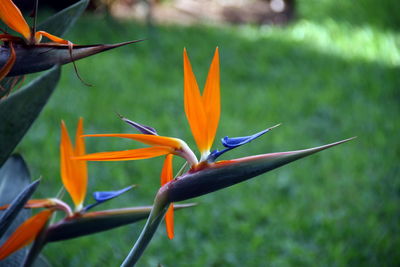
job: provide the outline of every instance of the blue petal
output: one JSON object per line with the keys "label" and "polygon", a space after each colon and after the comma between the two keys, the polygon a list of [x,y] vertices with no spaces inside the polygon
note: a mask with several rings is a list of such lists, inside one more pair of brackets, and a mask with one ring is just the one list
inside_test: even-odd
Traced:
{"label": "blue petal", "polygon": [[93,193],[93,197],[96,201],[100,203],[114,198],[128,191],[134,187],[132,186],[130,186],[123,189],[116,191],[101,191],[95,192]]}
{"label": "blue petal", "polygon": [[152,127],[141,124],[138,123],[130,120],[124,117],[119,114],[117,115],[124,121],[135,128],[143,134],[156,135],[158,135],[156,130],[153,128]]}
{"label": "blue petal", "polygon": [[242,145],[248,143],[264,134],[270,130],[270,128],[269,128],[253,135],[242,137],[238,137],[230,138],[227,136],[221,139],[223,146],[231,149]]}
{"label": "blue petal", "polygon": [[86,211],[104,202],[117,197],[122,194],[128,191],[134,187],[136,186],[134,184],[123,189],[115,191],[98,191],[93,193],[93,198],[97,201],[94,203],[89,205],[84,208],[84,211]]}
{"label": "blue petal", "polygon": [[238,137],[230,138],[227,136],[221,139],[221,141],[224,147],[226,147],[226,148],[220,151],[216,150],[212,151],[208,157],[207,160],[211,162],[215,161],[219,156],[232,149],[240,146],[250,142],[255,139],[266,133],[272,129],[280,125],[279,123],[278,125],[268,128],[262,131],[252,135],[243,137]]}

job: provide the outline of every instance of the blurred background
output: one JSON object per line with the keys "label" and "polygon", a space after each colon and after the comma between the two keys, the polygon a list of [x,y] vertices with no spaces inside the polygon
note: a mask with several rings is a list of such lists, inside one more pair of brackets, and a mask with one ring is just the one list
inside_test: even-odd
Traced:
{"label": "blurred background", "polygon": [[[224,159],[271,152],[302,149],[356,136],[356,140],[286,166],[247,182],[194,200],[200,205],[192,209],[176,212],[175,240],[169,240],[161,226],[140,262],[140,266],[290,266],[399,266],[400,262],[400,176],[399,104],[400,100],[400,17],[398,1],[296,0],[197,0],[142,1],[126,0],[93,0],[87,11],[65,38],[77,44],[110,43],[141,39],[145,41],[76,62],[79,73],[92,87],[83,85],[70,65],[64,67],[61,81],[51,100],[16,151],[24,155],[34,178],[44,177],[36,197],[54,197],[61,186],[59,175],[59,123],[64,118],[72,134],[79,116],[85,117],[86,133],[135,133],[133,129],[118,119],[116,112],[135,121],[155,127],[160,134],[184,139],[195,150],[195,146],[183,110],[183,88],[182,49],[187,48],[200,88],[203,87],[215,47],[220,48],[222,113],[214,148],[222,148],[219,139],[225,136],[246,136],[278,123],[282,125],[256,141],[224,155]],[[121,263],[141,231],[145,222],[91,236],[48,245],[43,252],[53,266],[115,266]],[[162,158],[151,160],[103,163],[91,162],[89,192],[118,189],[134,183],[140,187],[101,207],[110,208],[151,204],[159,183]],[[88,152],[107,151],[138,148],[139,144],[129,140],[92,138],[87,140]],[[62,1],[40,0],[41,15],[46,16],[74,2],[66,0]],[[31,1],[15,0],[29,14]],[[177,160],[176,170],[182,163]]]}

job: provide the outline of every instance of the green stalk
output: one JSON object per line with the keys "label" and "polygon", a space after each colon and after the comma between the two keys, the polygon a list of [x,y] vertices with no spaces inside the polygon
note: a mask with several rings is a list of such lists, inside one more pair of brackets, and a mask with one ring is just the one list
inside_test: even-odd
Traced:
{"label": "green stalk", "polygon": [[161,188],[158,192],[155,199],[154,204],[145,226],[135,244],[124,261],[121,265],[121,267],[129,267],[135,265],[142,255],[147,246],[150,242],[162,220],[165,214],[170,203],[167,195],[168,191],[164,190]]}

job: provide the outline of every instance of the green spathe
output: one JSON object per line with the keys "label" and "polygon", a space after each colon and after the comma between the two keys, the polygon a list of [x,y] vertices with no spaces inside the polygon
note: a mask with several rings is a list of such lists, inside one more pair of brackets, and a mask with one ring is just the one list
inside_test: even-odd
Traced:
{"label": "green spathe", "polygon": [[[92,234],[108,230],[125,225],[127,225],[148,218],[149,214],[152,209],[152,206],[145,206],[141,207],[134,207],[91,212],[85,213],[79,217],[67,218],[49,227],[46,232],[46,241],[51,242],[60,241],[75,238]],[[175,210],[177,210],[194,206],[196,204],[182,204],[174,206]]]}
{"label": "green spathe", "polygon": [[225,161],[222,161],[210,164],[198,171],[189,172],[175,179],[159,190],[162,191],[167,191],[167,195],[168,201],[173,202],[181,201],[203,195],[244,181],[299,159],[311,155],[315,153],[340,144],[352,140],[352,138],[313,148],[303,150],[265,154]]}
{"label": "green spathe", "polygon": [[[112,44],[84,45],[74,45],[71,50],[68,45],[64,45],[47,43],[31,45],[21,44],[14,44],[14,48],[16,53],[16,61],[12,68],[8,74],[7,77],[17,76],[32,73],[38,72],[49,69],[55,65],[62,65],[102,52],[115,48],[140,41],[142,40],[134,40],[134,41]],[[0,66],[4,65],[9,56],[9,47],[1,46],[0,49]]]}

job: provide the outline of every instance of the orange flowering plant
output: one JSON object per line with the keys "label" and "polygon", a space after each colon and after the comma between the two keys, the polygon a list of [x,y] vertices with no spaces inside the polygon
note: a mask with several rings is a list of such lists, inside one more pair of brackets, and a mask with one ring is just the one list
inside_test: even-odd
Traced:
{"label": "orange flowering plant", "polygon": [[[309,149],[262,154],[227,160],[218,160],[221,155],[261,137],[276,128],[279,124],[245,136],[237,137],[225,137],[221,139],[223,149],[212,149],[220,121],[221,107],[219,48],[216,48],[203,91],[199,89],[186,49],[183,50],[183,88],[184,110],[193,137],[198,149],[197,153],[192,150],[185,141],[179,138],[159,134],[155,128],[141,124],[121,116],[122,120],[135,128],[139,133],[84,134],[83,119],[79,120],[75,136],[75,144],[71,141],[65,123],[61,122],[60,155],[60,174],[63,187],[70,197],[74,207],[70,207],[62,197],[39,199],[29,199],[39,182],[35,182],[26,188],[12,201],[8,201],[0,209],[5,211],[0,219],[0,239],[20,209],[41,209],[41,211],[26,219],[0,245],[0,262],[15,252],[33,242],[28,254],[21,265],[31,266],[46,243],[74,238],[112,229],[124,225],[147,219],[145,226],[125,260],[121,266],[132,266],[136,264],[152,239],[161,222],[165,220],[166,230],[168,238],[174,238],[174,210],[192,206],[193,204],[175,204],[181,201],[187,200],[213,192],[247,180],[302,158],[351,140],[351,138]],[[59,65],[68,63],[113,48],[138,41],[127,42],[111,45],[94,45],[86,46],[78,45],[57,36],[63,34],[65,29],[52,33],[42,30],[36,31],[36,22],[30,27],[21,12],[12,0],[0,0],[0,20],[10,29],[20,35],[16,36],[4,30],[0,35],[0,112],[0,168],[38,115],[57,84],[60,73]],[[152,206],[119,208],[110,210],[91,211],[91,209],[132,189],[133,185],[114,191],[101,191],[93,193],[94,201],[88,205],[84,205],[88,187],[87,161],[119,161],[147,159],[162,156],[164,160],[160,175],[160,184]],[[145,144],[145,148],[135,148],[122,151],[102,152],[86,154],[84,140],[88,137],[109,137],[126,138]],[[25,88],[7,98],[1,98],[8,94],[10,90],[3,90],[4,84],[8,77],[15,77],[51,68],[49,72],[41,76]],[[70,26],[76,17],[82,13],[89,0],[82,0],[70,8],[76,15],[72,16],[67,12],[62,11],[47,21],[50,23],[65,19]],[[177,173],[173,169],[174,155],[183,158],[185,163]],[[57,222],[50,222],[52,217],[57,212],[62,212]],[[41,43],[42,37],[48,38],[50,42]],[[16,84],[12,81],[11,88]]]}
{"label": "orange flowering plant", "polygon": [[[95,202],[84,207],[83,204],[86,196],[88,179],[87,174],[87,162],[74,159],[74,158],[85,154],[85,146],[83,136],[83,119],[80,119],[77,128],[75,142],[75,147],[72,143],[69,136],[64,122],[61,123],[60,160],[61,177],[64,188],[69,194],[75,207],[74,210],[60,198],[34,199],[28,200],[24,208],[43,208],[44,210],[31,217],[18,227],[5,243],[0,246],[0,260],[2,260],[34,240],[38,240],[39,245],[34,246],[35,249],[27,257],[26,261],[31,262],[43,246],[48,242],[60,241],[112,229],[116,227],[141,220],[146,218],[150,212],[151,207],[133,207],[91,212],[87,211],[102,203],[118,196],[133,188],[133,186],[129,186],[123,189],[115,191],[95,192],[93,195]],[[59,221],[47,227],[46,225],[50,217],[56,211],[64,211],[65,217]],[[192,205],[180,205],[176,208],[188,207]],[[0,207],[0,210],[7,208],[8,205]]]}
{"label": "orange flowering plant", "polygon": [[[142,40],[119,43],[110,45],[106,44],[92,45],[77,45],[69,41],[42,30],[36,31],[36,17],[33,27],[29,26],[18,7],[14,4],[12,0],[2,0],[0,3],[0,19],[6,26],[21,35],[18,37],[7,32],[0,34],[0,40],[4,43],[0,47],[1,51],[0,56],[0,81],[7,77],[13,77],[46,70],[56,65],[61,65],[73,62],[77,75],[78,73],[75,65],[75,61],[110,49],[137,42]],[[53,24],[57,24],[57,21],[63,21],[64,25],[57,30],[59,34],[63,34],[75,21],[75,18],[81,14],[88,4],[89,0],[82,0],[68,8],[68,12],[62,11],[50,18],[46,21],[38,26],[38,28],[46,28]],[[41,42],[44,37],[51,41],[49,42]],[[72,17],[71,12],[76,14]],[[35,0],[37,9],[37,0]]]}
{"label": "orange flowering plant", "polygon": [[[226,137],[222,139],[223,150],[211,150],[218,127],[220,115],[220,89],[219,52],[217,47],[212,61],[203,93],[199,89],[185,48],[183,54],[184,84],[184,109],[194,138],[200,153],[199,160],[195,154],[183,140],[174,137],[160,136],[154,128],[123,118],[122,119],[137,129],[141,134],[93,134],[83,135],[87,137],[116,137],[132,139],[148,145],[150,147],[120,151],[94,153],[76,157],[81,160],[102,161],[135,160],[143,159],[166,155],[161,174],[161,187],[156,195],[153,208],[140,237],[124,262],[121,266],[131,266],[135,264],[147,246],[159,224],[165,215],[168,237],[172,239],[174,235],[173,226],[173,203],[189,199],[215,191],[249,179],[304,157],[348,141],[352,138],[322,146],[303,150],[265,154],[230,160],[217,161],[218,157],[228,151],[250,142],[268,132],[278,125],[266,129],[258,133],[243,137],[236,137],[232,138]],[[172,160],[174,155],[184,158],[188,167],[183,169],[174,176],[172,166]]]}

